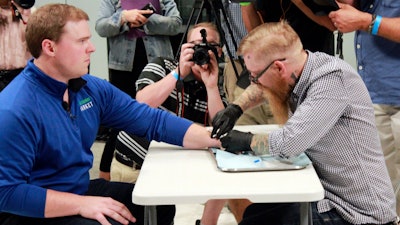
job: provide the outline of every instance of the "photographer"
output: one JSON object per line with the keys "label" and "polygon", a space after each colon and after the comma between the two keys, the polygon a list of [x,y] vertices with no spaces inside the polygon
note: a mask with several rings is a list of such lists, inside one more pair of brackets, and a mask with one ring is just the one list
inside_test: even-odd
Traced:
{"label": "photographer", "polygon": [[25,31],[26,23],[31,13],[31,8],[35,2],[34,0],[18,0],[13,1],[9,0],[0,0],[0,28],[1,32],[0,39],[0,61],[0,91],[2,91],[23,69],[26,65],[29,58],[31,58],[31,54],[27,51],[25,37]]}
{"label": "photographer", "polygon": [[[155,108],[157,107],[205,126],[210,125],[212,119],[218,111],[224,109],[228,102],[225,96],[222,85],[222,71],[218,67],[218,59],[221,59],[222,51],[220,44],[220,40],[219,33],[215,25],[211,23],[199,23],[190,29],[187,36],[187,43],[183,44],[181,49],[179,63],[174,60],[169,58],[161,57],[155,59],[145,66],[136,84],[137,95],[136,96],[137,101],[145,103]],[[118,135],[114,157],[113,153],[106,149],[102,156],[100,166],[100,170],[104,177],[111,177],[111,181],[115,181],[131,183],[135,183],[140,171],[141,166],[147,153],[150,142],[146,139],[121,131]],[[218,219],[219,212],[223,206],[224,200],[207,206],[210,209],[215,207],[218,213],[207,215],[213,219],[215,215]],[[110,163],[113,156],[111,167]],[[111,170],[110,174],[106,173]]]}
{"label": "photographer", "polygon": [[[139,102],[145,103],[155,108],[158,107],[177,115],[188,119],[205,126],[210,125],[211,120],[218,111],[224,108],[227,103],[223,90],[220,73],[223,71],[218,69],[218,62],[217,58],[221,57],[222,51],[220,45],[220,39],[218,31],[215,25],[211,23],[199,23],[189,30],[187,37],[187,43],[183,44],[181,50],[179,64],[172,59],[163,57],[156,58],[145,66],[136,84],[137,93],[136,98]],[[115,155],[111,165],[111,180],[132,183],[136,181],[141,166],[148,149],[149,143],[146,139],[131,135],[124,132],[120,132],[117,139]],[[100,170],[103,174],[110,170],[110,161],[107,157],[113,158],[113,152],[104,152],[101,159]],[[176,89],[177,85],[182,87]]]}

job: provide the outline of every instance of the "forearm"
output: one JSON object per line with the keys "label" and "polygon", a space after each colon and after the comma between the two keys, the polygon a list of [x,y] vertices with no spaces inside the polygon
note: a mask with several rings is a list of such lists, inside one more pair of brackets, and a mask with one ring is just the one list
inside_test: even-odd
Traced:
{"label": "forearm", "polygon": [[304,4],[303,0],[292,0],[293,3],[309,18],[316,23],[320,25],[325,27],[331,31],[337,30],[336,29],[335,27],[327,15],[323,16],[318,16],[313,13],[311,9]]}
{"label": "forearm", "polygon": [[225,107],[222,100],[217,86],[213,88],[207,88],[208,104],[208,109],[210,120],[210,121],[213,119],[217,112],[224,109]]}
{"label": "forearm", "polygon": [[258,85],[251,84],[233,103],[234,104],[238,105],[241,107],[242,111],[246,111],[246,110],[254,107],[264,102],[265,102],[262,89],[258,87]]}
{"label": "forearm", "polygon": [[241,6],[242,16],[243,21],[247,31],[249,32],[256,27],[262,24],[262,20],[261,20],[253,3],[249,4],[251,5],[243,6]]}
{"label": "forearm", "polygon": [[176,79],[172,74],[172,72],[166,76],[162,79],[152,84],[148,85],[141,90],[137,92],[136,96],[136,100],[139,102],[145,103],[149,105],[154,108],[158,107],[167,99],[171,92],[175,89],[177,80]]}
{"label": "forearm", "polygon": [[269,138],[268,134],[255,134],[252,139],[250,147],[256,155],[266,155],[270,153],[269,150]]}
{"label": "forearm", "polygon": [[47,190],[46,202],[45,209],[45,218],[59,217],[66,216],[78,215],[80,211],[80,206],[83,205],[83,196],[82,196],[75,194],[63,192],[60,192],[52,190]]}
{"label": "forearm", "polygon": [[183,146],[186,148],[195,149],[205,149],[208,147],[220,147],[221,145],[219,140],[211,138],[211,134],[210,133],[206,128],[201,126],[197,124],[192,124],[188,129],[185,134],[183,142]]}
{"label": "forearm", "polygon": [[392,41],[396,42],[400,42],[400,25],[399,27],[400,21],[400,17],[394,18],[385,18],[383,17],[380,24],[377,35]]}

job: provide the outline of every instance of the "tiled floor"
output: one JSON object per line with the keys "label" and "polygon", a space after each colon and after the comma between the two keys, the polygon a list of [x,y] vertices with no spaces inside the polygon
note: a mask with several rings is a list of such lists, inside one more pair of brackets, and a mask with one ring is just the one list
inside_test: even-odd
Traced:
{"label": "tiled floor", "polygon": [[[202,213],[204,205],[200,204],[186,204],[184,205],[176,205],[177,211],[174,221],[175,225],[194,225],[196,220],[201,218]],[[90,172],[91,178],[98,178],[98,170],[100,158],[104,147],[104,142],[95,142],[93,146],[92,145],[92,150],[94,154],[94,166]],[[225,207],[222,211],[218,221],[218,225],[233,225],[237,224],[235,219],[228,209]]]}

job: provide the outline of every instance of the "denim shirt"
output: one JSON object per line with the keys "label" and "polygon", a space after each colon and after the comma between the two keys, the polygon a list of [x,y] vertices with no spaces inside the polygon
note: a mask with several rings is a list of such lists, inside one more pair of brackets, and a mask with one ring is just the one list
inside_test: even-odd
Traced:
{"label": "denim shirt", "polygon": [[[127,35],[129,28],[127,24],[121,25],[121,16],[122,8],[119,0],[102,0],[100,3],[99,15],[95,27],[96,32],[102,37],[107,37],[109,47],[108,64],[108,68],[123,71],[131,71],[133,64],[137,39],[128,37]],[[148,18],[148,22],[143,26],[146,34],[142,39],[145,47],[148,61],[151,61],[153,58],[161,56],[166,57],[173,57],[173,52],[169,37],[170,36],[178,34],[180,32],[182,24],[182,18],[180,17],[180,13],[174,0],[160,0],[162,15],[158,14],[154,14]]]}
{"label": "denim shirt", "polygon": [[[374,104],[383,104],[395,106],[400,106],[400,43],[395,42],[381,37],[370,34],[364,31],[357,31],[355,37],[355,49],[357,61],[357,69],[367,87],[372,100]],[[361,10],[369,13],[391,18],[392,17],[400,17],[400,0],[359,0]]]}

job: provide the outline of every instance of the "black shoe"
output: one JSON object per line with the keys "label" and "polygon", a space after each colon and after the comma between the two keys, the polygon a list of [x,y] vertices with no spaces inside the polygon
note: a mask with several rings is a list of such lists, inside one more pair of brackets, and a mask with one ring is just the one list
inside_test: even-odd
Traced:
{"label": "black shoe", "polygon": [[201,225],[201,220],[197,219],[199,220],[196,220],[195,225]]}

